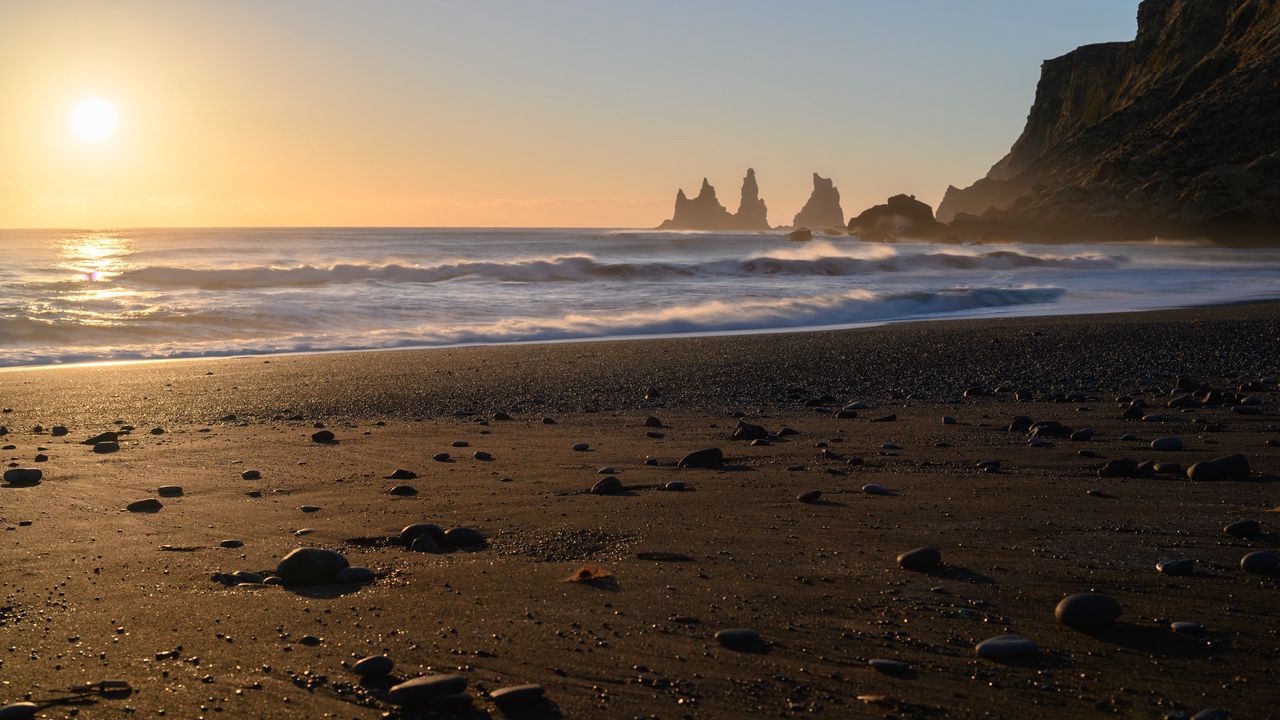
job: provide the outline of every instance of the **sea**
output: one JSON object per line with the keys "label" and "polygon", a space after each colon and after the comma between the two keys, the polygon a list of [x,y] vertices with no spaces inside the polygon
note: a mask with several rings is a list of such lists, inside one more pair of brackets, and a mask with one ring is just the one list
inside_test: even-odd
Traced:
{"label": "sea", "polygon": [[920,320],[1099,313],[1175,308],[1280,297],[1280,250],[1241,250],[1189,243],[960,245],[920,243],[869,243],[845,236],[823,236],[797,243],[778,233],[696,233],[598,229],[273,229],[0,230],[0,367],[154,359],[831,329]]}

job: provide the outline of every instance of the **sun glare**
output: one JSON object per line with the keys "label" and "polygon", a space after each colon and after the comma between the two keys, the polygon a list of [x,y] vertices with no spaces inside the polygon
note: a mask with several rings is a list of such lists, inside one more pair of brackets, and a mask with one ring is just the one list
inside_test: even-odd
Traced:
{"label": "sun glare", "polygon": [[107,101],[96,97],[82,100],[74,107],[70,119],[70,127],[73,134],[81,140],[93,143],[103,142],[112,136],[117,126],[118,118],[115,106]]}

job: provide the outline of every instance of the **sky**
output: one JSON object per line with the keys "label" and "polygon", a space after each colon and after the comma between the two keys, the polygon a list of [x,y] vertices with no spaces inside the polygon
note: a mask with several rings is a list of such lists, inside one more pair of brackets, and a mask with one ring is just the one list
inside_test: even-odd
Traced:
{"label": "sky", "polygon": [[[697,0],[284,1],[0,0],[0,227],[407,226],[651,227],[670,216],[677,187],[694,194],[705,175],[732,212],[746,167],[755,168],[772,224],[787,224],[808,197],[813,171],[836,180],[847,216],[903,191],[936,206],[948,184],[966,185],[981,176],[1016,140],[1034,95],[1040,62],[1087,43],[1132,39],[1137,0]],[[91,98],[110,111],[82,117]]]}

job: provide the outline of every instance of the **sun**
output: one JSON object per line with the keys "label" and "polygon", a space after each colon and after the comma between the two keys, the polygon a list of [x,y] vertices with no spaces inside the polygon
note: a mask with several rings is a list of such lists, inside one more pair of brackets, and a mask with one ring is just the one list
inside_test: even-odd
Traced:
{"label": "sun", "polygon": [[92,97],[81,100],[73,109],[70,118],[70,128],[73,135],[83,141],[93,143],[99,143],[111,138],[117,127],[118,117],[115,105],[101,98]]}

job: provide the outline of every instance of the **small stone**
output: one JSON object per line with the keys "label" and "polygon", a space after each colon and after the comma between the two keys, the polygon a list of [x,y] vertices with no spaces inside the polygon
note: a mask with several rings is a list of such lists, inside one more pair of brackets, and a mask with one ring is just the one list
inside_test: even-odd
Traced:
{"label": "small stone", "polygon": [[244,542],[238,539],[226,539],[219,542],[220,547],[230,549],[239,548],[243,546]]}
{"label": "small stone", "polygon": [[318,506],[310,505],[304,505],[299,507],[299,510],[304,513],[313,513],[318,512],[322,509]]}
{"label": "small stone", "polygon": [[334,433],[328,430],[322,430],[312,434],[310,439],[314,442],[320,444],[333,444],[336,440]]}
{"label": "small stone", "polygon": [[938,566],[941,562],[941,553],[937,548],[929,547],[922,547],[899,554],[896,559],[899,565],[906,570],[917,571],[923,571]]}
{"label": "small stone", "polygon": [[1172,559],[1170,560],[1161,560],[1156,563],[1156,567],[1157,571],[1163,574],[1173,576],[1184,576],[1192,574],[1195,568],[1195,559]]}
{"label": "small stone", "polygon": [[742,651],[763,647],[763,640],[756,630],[744,628],[734,628],[719,631],[715,634],[715,638],[719,644],[729,649]]}
{"label": "small stone", "polygon": [[401,468],[395,470],[384,479],[399,480],[408,480],[415,479],[419,476],[415,472]]}
{"label": "small stone", "polygon": [[762,426],[751,424],[744,421],[739,421],[731,435],[733,440],[746,440],[767,439],[768,435],[768,431]]}
{"label": "small stone", "polygon": [[796,500],[802,503],[813,503],[820,499],[822,492],[821,490],[810,490],[797,495]]}
{"label": "small stone", "polygon": [[305,585],[320,585],[333,583],[339,572],[349,566],[349,561],[340,552],[319,548],[310,547],[293,549],[279,562],[275,573],[282,578],[285,583]]}
{"label": "small stone", "polygon": [[493,455],[488,452],[484,451],[477,451],[473,453],[473,458],[478,461],[487,462],[493,460]]}
{"label": "small stone", "polygon": [[1038,647],[1034,641],[1026,637],[1014,634],[1006,634],[990,638],[979,643],[975,649],[978,656],[985,659],[994,660],[1003,660],[1019,658],[1034,655],[1038,652]]}
{"label": "small stone", "polygon": [[464,676],[452,674],[420,676],[393,686],[388,692],[387,701],[397,705],[415,707],[428,705],[432,700],[441,696],[459,694],[467,687],[467,680]]}
{"label": "small stone", "polygon": [[129,503],[126,507],[126,511],[138,513],[144,512],[149,513],[158,512],[163,506],[158,499],[152,498],[146,498]]}
{"label": "small stone", "polygon": [[433,460],[439,462],[449,462],[451,458],[450,454],[446,452],[441,452],[433,455]]}
{"label": "small stone", "polygon": [[478,531],[471,528],[463,527],[457,527],[449,529],[445,532],[444,537],[445,544],[452,547],[466,547],[478,545],[485,542],[484,536]]}
{"label": "small stone", "polygon": [[862,492],[873,495],[889,495],[889,490],[883,486],[875,483],[868,483],[862,487]]}
{"label": "small stone", "polygon": [[315,532],[315,528],[303,528],[294,532],[294,535],[299,537],[306,536]]}
{"label": "small stone", "polygon": [[151,435],[156,435],[156,436],[165,434],[166,430],[162,427],[154,427],[149,431]]}
{"label": "small stone", "polygon": [[667,491],[681,492],[687,490],[688,486],[685,482],[678,480],[673,480],[666,483],[662,488]]}
{"label": "small stone", "polygon": [[1223,528],[1224,534],[1243,539],[1247,539],[1257,537],[1261,532],[1261,525],[1259,521],[1251,519],[1244,519],[1230,523]]}
{"label": "small stone", "polygon": [[678,467],[683,468],[713,468],[721,466],[724,460],[723,453],[719,448],[707,448],[690,453],[682,458],[678,463]]}
{"label": "small stone", "polygon": [[1261,550],[1246,554],[1240,561],[1240,566],[1243,571],[1255,574],[1275,574],[1280,568],[1280,553],[1270,550]]}
{"label": "small stone", "polygon": [[8,484],[16,486],[30,486],[40,483],[43,477],[43,471],[37,468],[10,468],[5,471],[3,475],[3,481]]}
{"label": "small stone", "polygon": [[588,443],[577,443],[571,446],[571,450],[578,452],[583,452],[587,451],[591,448]]}
{"label": "small stone", "polygon": [[656,428],[662,428],[664,426],[661,420],[653,416],[647,416],[642,423],[643,427]]}
{"label": "small stone", "polygon": [[1121,606],[1113,597],[1099,593],[1079,593],[1064,598],[1055,608],[1055,616],[1059,622],[1075,629],[1085,631],[1099,630],[1109,626],[1122,614]]}
{"label": "small stone", "polygon": [[491,691],[490,698],[494,703],[500,706],[510,706],[535,702],[543,698],[545,694],[545,690],[543,686],[536,684],[524,684],[522,685],[510,686]]}
{"label": "small stone", "polygon": [[410,485],[396,485],[387,492],[391,495],[402,497],[410,497],[415,496],[419,493],[416,488]]}
{"label": "small stone", "polygon": [[469,447],[469,443],[464,440],[459,440],[451,442],[451,447],[458,448],[464,448]]}
{"label": "small stone", "polygon": [[417,537],[412,540],[409,545],[410,550],[416,552],[434,553],[440,551],[441,547],[440,541],[430,535],[423,534]]}
{"label": "small stone", "polygon": [[363,584],[371,582],[375,579],[376,575],[372,569],[360,566],[350,566],[339,571],[335,577],[335,582],[341,584]]}
{"label": "small stone", "polygon": [[119,442],[114,441],[107,441],[103,442],[100,442],[93,445],[93,453],[104,454],[117,452],[120,448]]}
{"label": "small stone", "polygon": [[182,486],[176,485],[164,485],[157,488],[157,494],[162,497],[175,497],[182,496],[184,493]]}
{"label": "small stone", "polygon": [[1183,449],[1183,444],[1180,438],[1171,436],[1157,438],[1151,442],[1151,449],[1158,451],[1179,451]]}
{"label": "small stone", "polygon": [[1170,626],[1173,632],[1185,635],[1198,635],[1203,633],[1203,626],[1198,623],[1187,621],[1175,621]]}
{"label": "small stone", "polygon": [[37,712],[40,710],[40,706],[31,702],[17,702],[0,707],[0,720],[29,720],[35,717]]}
{"label": "small stone", "polygon": [[956,424],[957,420],[953,417],[949,416],[942,416],[942,425],[952,425]]}
{"label": "small stone", "polygon": [[256,470],[247,470],[241,473],[242,479],[247,480],[259,480],[262,476],[260,471]]}
{"label": "small stone", "polygon": [[1250,472],[1250,465],[1243,454],[1235,454],[1207,461],[1198,462],[1188,468],[1187,475],[1190,480],[1197,482],[1209,481],[1240,480],[1248,479]]}
{"label": "small stone", "polygon": [[107,431],[94,436],[82,441],[82,444],[89,445],[96,445],[103,442],[113,442],[119,439],[118,433],[111,431]]}
{"label": "small stone", "polygon": [[402,542],[410,542],[421,536],[428,536],[437,542],[443,542],[444,538],[444,530],[438,525],[430,523],[417,523],[404,527],[401,531],[399,537]]}
{"label": "small stone", "polygon": [[906,663],[896,660],[880,658],[872,658],[867,662],[871,667],[882,673],[896,676],[909,674],[912,668]]}
{"label": "small stone", "polygon": [[608,476],[596,482],[590,490],[590,494],[601,495],[612,495],[622,492],[623,487],[619,479],[613,476]]}
{"label": "small stone", "polygon": [[356,662],[352,667],[352,671],[357,675],[364,677],[380,677],[388,675],[394,667],[394,663],[391,658],[385,655],[377,655],[364,658]]}

